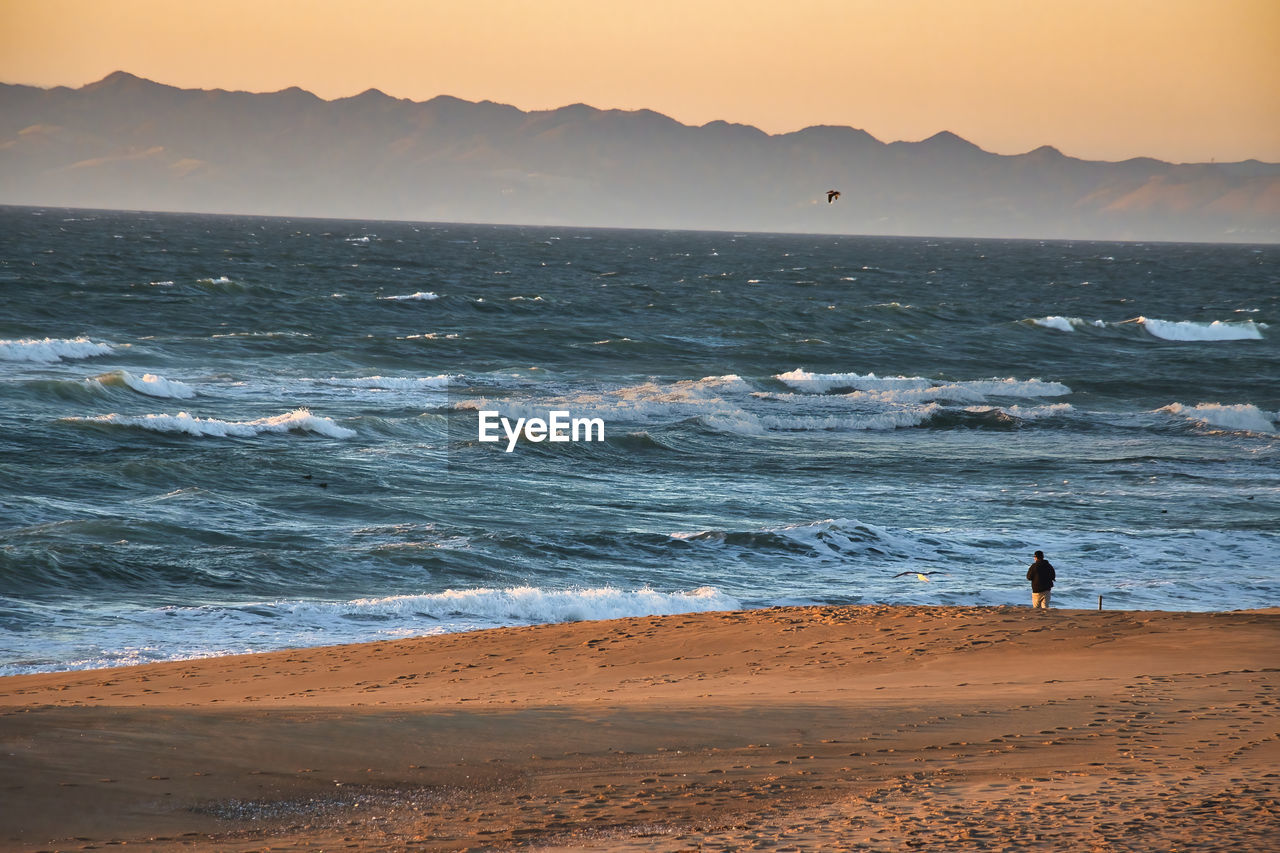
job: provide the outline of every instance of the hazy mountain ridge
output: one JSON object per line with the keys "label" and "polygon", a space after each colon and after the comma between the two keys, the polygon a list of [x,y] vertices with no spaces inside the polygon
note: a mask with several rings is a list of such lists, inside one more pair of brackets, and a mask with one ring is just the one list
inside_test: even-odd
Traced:
{"label": "hazy mountain ridge", "polygon": [[[1177,165],[1146,158],[1113,163],[1078,160],[1047,146],[1017,156],[991,154],[947,131],[918,142],[883,143],[860,129],[822,125],[779,136],[723,120],[690,127],[653,111],[600,110],[580,103],[544,112],[441,96],[422,102],[397,99],[375,90],[328,102],[296,87],[272,93],[182,90],[120,72],[78,89],[0,85],[0,203],[390,219],[781,231],[1056,238],[1280,241],[1280,165],[1257,162]],[[828,187],[845,193],[833,206],[824,201]]]}

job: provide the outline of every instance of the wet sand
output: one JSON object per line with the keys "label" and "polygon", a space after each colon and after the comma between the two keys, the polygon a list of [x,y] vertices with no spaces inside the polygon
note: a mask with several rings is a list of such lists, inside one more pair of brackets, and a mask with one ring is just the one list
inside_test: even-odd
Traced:
{"label": "wet sand", "polygon": [[124,668],[0,678],[0,850],[82,850],[122,843],[143,850],[884,850],[1276,850],[1280,827],[1280,611],[1178,613],[872,606],[791,608],[565,624]]}

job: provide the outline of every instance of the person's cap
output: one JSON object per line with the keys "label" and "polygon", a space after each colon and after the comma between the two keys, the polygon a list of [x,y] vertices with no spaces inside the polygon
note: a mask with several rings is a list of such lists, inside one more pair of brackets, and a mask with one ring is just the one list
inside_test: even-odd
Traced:
{"label": "person's cap", "polygon": [[1038,550],[1034,552],[1034,556],[1038,558],[1043,558],[1044,555],[1042,551]]}

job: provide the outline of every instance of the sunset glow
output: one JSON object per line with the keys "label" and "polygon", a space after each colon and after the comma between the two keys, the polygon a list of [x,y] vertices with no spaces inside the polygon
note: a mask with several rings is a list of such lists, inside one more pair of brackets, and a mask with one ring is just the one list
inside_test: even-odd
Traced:
{"label": "sunset glow", "polygon": [[431,2],[388,0],[356,4],[331,0],[223,0],[219,2],[8,0],[0,6],[0,82],[79,87],[118,69],[180,87],[270,91],[297,85],[330,100],[375,87],[397,97],[425,100],[440,94],[543,110],[581,101],[603,108],[652,109],[692,125],[719,119],[750,124],[776,134],[820,123],[861,127],[884,141],[921,139],[945,128],[997,153],[1018,153],[1049,143],[1074,156],[1108,160],[1147,155],[1173,161],[1280,160],[1280,5],[1271,0],[1132,2],[1074,0],[1070,2],[810,0],[782,3],[759,0],[614,0]]}

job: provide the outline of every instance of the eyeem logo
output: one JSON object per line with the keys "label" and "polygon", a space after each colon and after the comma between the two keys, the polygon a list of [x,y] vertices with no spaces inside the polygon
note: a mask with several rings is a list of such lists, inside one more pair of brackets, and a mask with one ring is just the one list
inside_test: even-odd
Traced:
{"label": "eyeem logo", "polygon": [[604,441],[604,419],[572,417],[568,410],[549,410],[547,418],[519,418],[513,423],[496,410],[480,410],[478,422],[478,441],[483,442],[497,442],[502,440],[504,433],[507,441],[506,452],[513,452],[521,435],[529,442],[557,442]]}

